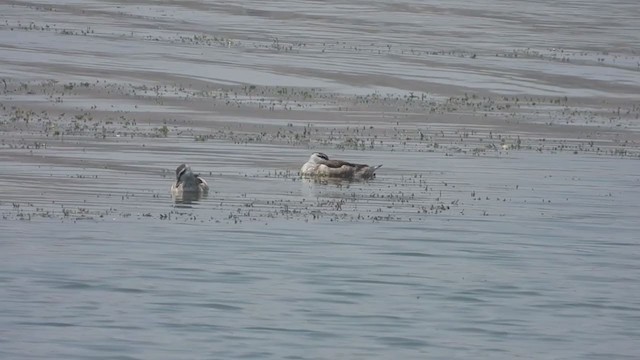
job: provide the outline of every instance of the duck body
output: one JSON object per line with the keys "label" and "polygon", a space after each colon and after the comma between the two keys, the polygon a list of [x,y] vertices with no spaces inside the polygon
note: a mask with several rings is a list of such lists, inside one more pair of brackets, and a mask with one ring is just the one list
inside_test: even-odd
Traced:
{"label": "duck body", "polygon": [[307,177],[326,177],[346,179],[361,180],[371,179],[375,177],[375,171],[383,165],[372,166],[361,164],[356,164],[341,160],[330,160],[326,154],[317,152],[312,154],[308,161],[302,166],[301,171],[302,176]]}
{"label": "duck body", "polygon": [[196,194],[202,194],[208,192],[209,187],[206,181],[198,174],[194,174],[189,165],[185,164],[182,164],[176,168],[176,182],[172,184],[171,189],[172,195],[177,196],[185,193]]}

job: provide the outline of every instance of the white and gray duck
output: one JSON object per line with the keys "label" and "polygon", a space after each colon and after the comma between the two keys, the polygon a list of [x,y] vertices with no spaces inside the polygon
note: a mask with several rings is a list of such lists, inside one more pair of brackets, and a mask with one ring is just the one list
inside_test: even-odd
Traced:
{"label": "white and gray duck", "polygon": [[186,164],[180,164],[176,170],[176,182],[171,187],[171,192],[173,196],[180,196],[184,194],[203,194],[208,192],[209,187],[206,181],[198,174],[194,174],[190,166]]}
{"label": "white and gray duck", "polygon": [[381,167],[382,165],[371,166],[363,164],[357,164],[341,160],[330,160],[326,154],[319,152],[315,152],[310,157],[308,161],[301,167],[301,175],[305,177],[323,177],[356,180],[365,180],[375,178],[375,171]]}

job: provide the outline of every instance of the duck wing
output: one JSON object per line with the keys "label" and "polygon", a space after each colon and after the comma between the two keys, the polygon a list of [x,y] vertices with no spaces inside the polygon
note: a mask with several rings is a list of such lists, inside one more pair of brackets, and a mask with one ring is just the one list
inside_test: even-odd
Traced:
{"label": "duck wing", "polygon": [[322,164],[323,164],[330,168],[340,168],[343,166],[353,167],[357,167],[359,165],[340,160],[327,160],[322,162]]}
{"label": "duck wing", "polygon": [[208,185],[206,181],[201,177],[199,176],[201,175],[195,175],[196,180],[198,184],[203,184],[208,190]]}

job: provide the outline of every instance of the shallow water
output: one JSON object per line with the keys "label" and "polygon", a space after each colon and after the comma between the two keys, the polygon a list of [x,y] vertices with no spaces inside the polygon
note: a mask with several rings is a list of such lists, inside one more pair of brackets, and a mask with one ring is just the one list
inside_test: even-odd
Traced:
{"label": "shallow water", "polygon": [[[629,160],[572,155],[549,156],[524,153],[484,158],[413,153],[376,153],[385,165],[372,182],[336,185],[311,183],[256,169],[250,160],[221,155],[218,162],[235,164],[222,169],[191,152],[195,168],[206,175],[214,191],[196,204],[173,204],[167,192],[171,179],[152,167],[167,160],[163,153],[148,152],[146,162],[152,168],[126,172],[91,168],[101,160],[91,160],[82,168],[29,164],[3,168],[2,235],[2,288],[3,358],[173,358],[188,353],[198,357],[390,358],[403,357],[592,358],[635,357],[639,308],[637,280],[639,276],[636,205],[640,198],[640,174],[629,170]],[[291,152],[257,146],[245,148],[245,155],[276,154],[293,168],[296,160]],[[21,191],[16,173],[40,177]],[[433,204],[447,207],[439,212],[428,209]],[[343,155],[358,159],[364,155],[347,152]]]}
{"label": "shallow water", "polygon": [[394,2],[347,1],[311,2],[287,1],[276,6],[260,1],[246,1],[242,3],[192,2],[174,4],[144,1],[129,2],[83,1],[77,4],[55,1],[42,5],[26,1],[12,1],[0,6],[4,24],[0,24],[2,72],[26,79],[51,78],[78,81],[118,78],[127,82],[138,82],[149,77],[169,77],[230,84],[243,84],[316,87],[352,93],[415,91],[440,92],[488,91],[503,94],[530,94],[544,96],[591,96],[638,99],[640,59],[637,49],[639,42],[640,10],[634,1],[624,0],[607,3],[605,12],[600,2],[510,1],[451,1],[426,4],[412,1]]}
{"label": "shallow water", "polygon": [[[640,315],[639,170],[640,58],[637,53],[639,7],[632,1],[609,2],[604,12],[600,2],[498,1],[462,2],[286,2],[279,6],[263,2],[236,3],[121,1],[47,2],[10,1],[0,4],[0,144],[0,359],[173,359],[178,358],[369,359],[374,358],[637,359]],[[384,165],[370,182],[307,181],[297,175],[301,165],[316,149],[353,162]],[[212,185],[207,197],[178,203],[168,194],[176,165],[186,161]]]}

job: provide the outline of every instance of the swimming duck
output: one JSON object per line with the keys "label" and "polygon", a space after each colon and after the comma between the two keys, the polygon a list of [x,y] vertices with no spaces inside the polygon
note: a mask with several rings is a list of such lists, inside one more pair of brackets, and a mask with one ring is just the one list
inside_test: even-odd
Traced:
{"label": "swimming duck", "polygon": [[176,182],[171,187],[171,193],[175,196],[181,195],[184,193],[200,194],[208,192],[209,187],[206,181],[197,174],[193,173],[189,165],[185,164],[180,164],[176,170]]}
{"label": "swimming duck", "polygon": [[313,177],[313,176],[326,177],[332,177],[346,179],[370,179],[375,177],[375,171],[383,165],[372,166],[361,164],[356,164],[340,160],[330,160],[326,154],[319,152],[315,152],[310,157],[308,161],[302,166],[301,171],[302,176]]}

